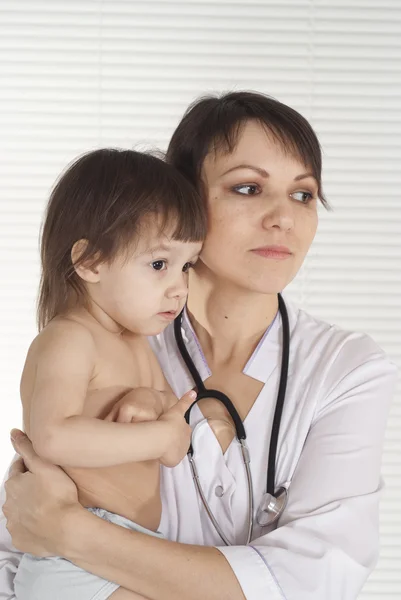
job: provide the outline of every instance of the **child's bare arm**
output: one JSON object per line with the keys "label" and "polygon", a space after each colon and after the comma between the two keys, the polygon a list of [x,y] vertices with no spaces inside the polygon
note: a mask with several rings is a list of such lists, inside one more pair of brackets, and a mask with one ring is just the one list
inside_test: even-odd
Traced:
{"label": "child's bare arm", "polygon": [[178,399],[171,391],[163,391],[150,388],[139,387],[132,390],[116,402],[105,418],[105,420],[123,423],[150,421],[158,420],[160,416],[166,412],[177,403]]}
{"label": "child's bare arm", "polygon": [[93,374],[95,363],[95,348],[92,336],[83,326],[73,322],[60,322],[54,324],[43,332],[38,342],[36,379],[30,403],[30,414],[29,433],[37,453],[53,463],[66,467],[106,467],[127,462],[160,459],[174,443],[174,437],[178,431],[168,423],[160,421],[140,423],[118,423],[82,416],[84,404],[89,384]]}

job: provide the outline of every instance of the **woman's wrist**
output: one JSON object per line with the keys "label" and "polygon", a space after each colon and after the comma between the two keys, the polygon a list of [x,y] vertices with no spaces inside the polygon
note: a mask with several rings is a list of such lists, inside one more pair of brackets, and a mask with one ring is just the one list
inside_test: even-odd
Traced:
{"label": "woman's wrist", "polygon": [[93,530],[93,526],[91,517],[96,518],[94,515],[77,503],[77,504],[69,506],[64,508],[60,520],[58,533],[51,539],[54,546],[54,555],[63,557],[74,562],[81,556],[87,556],[88,552],[87,548],[90,534]]}
{"label": "woman's wrist", "polygon": [[[78,507],[71,507],[64,515],[57,550],[57,555],[66,559],[85,570],[106,578],[110,578],[110,570],[113,566],[113,561],[116,557],[116,548],[123,547],[127,540],[133,541],[132,531],[104,520],[79,505]],[[130,567],[124,575],[130,579],[132,567],[131,560],[129,560]],[[119,558],[116,565],[120,564],[121,560]]]}

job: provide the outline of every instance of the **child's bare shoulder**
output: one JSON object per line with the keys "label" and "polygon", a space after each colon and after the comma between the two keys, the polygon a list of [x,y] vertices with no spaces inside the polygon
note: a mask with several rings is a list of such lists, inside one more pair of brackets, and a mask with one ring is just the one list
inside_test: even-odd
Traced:
{"label": "child's bare shoulder", "polygon": [[61,316],[53,319],[36,337],[31,344],[28,353],[27,359],[38,359],[43,356],[47,357],[55,352],[62,352],[63,354],[70,349],[75,350],[77,353],[95,351],[95,343],[93,335],[90,329],[82,322],[67,316]]}
{"label": "child's bare shoulder", "polygon": [[28,350],[20,382],[20,394],[23,402],[30,398],[39,368],[43,373],[43,368],[50,374],[55,368],[59,371],[62,366],[70,363],[72,357],[76,359],[82,357],[82,362],[86,362],[89,370],[95,362],[95,344],[91,331],[83,324],[71,319],[63,317],[57,317],[50,322],[33,340]]}

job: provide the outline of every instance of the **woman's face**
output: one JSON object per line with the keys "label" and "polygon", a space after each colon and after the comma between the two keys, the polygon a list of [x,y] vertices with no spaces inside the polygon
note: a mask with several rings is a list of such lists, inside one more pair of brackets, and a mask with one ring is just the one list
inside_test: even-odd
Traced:
{"label": "woman's face", "polygon": [[240,288],[268,294],[280,292],[296,275],[315,236],[317,225],[317,182],[300,161],[289,154],[285,154],[281,148],[259,123],[250,120],[243,128],[234,151],[229,154],[211,152],[205,159],[202,175],[208,191],[209,231],[201,253],[201,262],[219,279]]}

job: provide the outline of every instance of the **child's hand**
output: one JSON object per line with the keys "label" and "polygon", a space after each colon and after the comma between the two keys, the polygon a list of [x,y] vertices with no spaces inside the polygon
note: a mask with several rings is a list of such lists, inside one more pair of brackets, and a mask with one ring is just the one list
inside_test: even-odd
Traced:
{"label": "child's hand", "polygon": [[162,415],[164,411],[177,402],[177,398],[170,392],[165,392],[150,388],[143,387],[134,389],[129,392],[116,403],[104,420],[125,423],[151,421],[155,421]]}
{"label": "child's hand", "polygon": [[184,458],[190,445],[191,435],[191,428],[186,422],[184,416],[186,412],[193,403],[196,398],[196,392],[192,391],[187,393],[170,408],[159,417],[159,421],[167,422],[171,427],[171,444],[160,460],[163,465],[169,467],[174,467]]}

